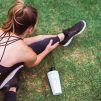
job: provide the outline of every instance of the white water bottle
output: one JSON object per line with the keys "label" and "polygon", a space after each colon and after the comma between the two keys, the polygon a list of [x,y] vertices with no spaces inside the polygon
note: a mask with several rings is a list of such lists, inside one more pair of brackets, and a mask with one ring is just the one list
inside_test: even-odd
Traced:
{"label": "white water bottle", "polygon": [[56,71],[55,67],[52,67],[48,73],[47,74],[50,85],[53,95],[61,95],[62,93],[61,85],[60,80],[59,74],[57,70]]}

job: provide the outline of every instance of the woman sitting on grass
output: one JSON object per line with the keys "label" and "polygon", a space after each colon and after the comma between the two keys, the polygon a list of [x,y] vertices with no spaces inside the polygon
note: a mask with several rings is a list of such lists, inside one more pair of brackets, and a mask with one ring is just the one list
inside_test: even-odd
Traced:
{"label": "woman sitting on grass", "polygon": [[21,0],[16,0],[15,4],[9,9],[8,13],[8,17],[6,21],[0,30],[0,89],[4,91],[5,95],[4,101],[16,101],[16,93],[18,86],[18,82],[19,74],[21,70],[24,66],[25,65],[30,68],[33,67],[34,67],[40,63],[45,57],[48,54],[52,51],[57,47],[62,45],[63,46],[68,46],[72,40],[74,36],[79,34],[85,30],[86,25],[85,21],[81,21],[76,24],[72,27],[64,30],[60,34],[56,35],[39,35],[34,37],[26,38],[25,38],[26,36],[31,34],[35,31],[35,27],[37,20],[38,15],[36,9],[30,6],[24,5],[24,2]]}

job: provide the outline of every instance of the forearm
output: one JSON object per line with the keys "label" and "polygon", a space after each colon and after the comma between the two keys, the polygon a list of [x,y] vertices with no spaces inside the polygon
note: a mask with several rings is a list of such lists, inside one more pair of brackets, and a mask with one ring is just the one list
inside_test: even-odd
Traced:
{"label": "forearm", "polygon": [[43,51],[43,52],[38,55],[37,54],[37,58],[33,65],[33,67],[39,65],[37,64],[41,64],[40,63],[50,52],[46,50]]}

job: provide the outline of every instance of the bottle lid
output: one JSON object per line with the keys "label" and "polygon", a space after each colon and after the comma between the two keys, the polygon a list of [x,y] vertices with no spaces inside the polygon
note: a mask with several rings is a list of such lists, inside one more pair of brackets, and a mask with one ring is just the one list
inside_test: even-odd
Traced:
{"label": "bottle lid", "polygon": [[55,70],[57,69],[53,66],[48,70],[51,71]]}

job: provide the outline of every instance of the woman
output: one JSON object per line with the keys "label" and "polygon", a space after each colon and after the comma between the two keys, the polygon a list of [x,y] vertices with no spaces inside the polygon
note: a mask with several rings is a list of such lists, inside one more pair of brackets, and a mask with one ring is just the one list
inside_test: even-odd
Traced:
{"label": "woman", "polygon": [[26,36],[31,34],[35,31],[35,27],[37,20],[37,15],[38,17],[37,11],[36,9],[30,6],[24,5],[24,2],[21,0],[16,0],[15,4],[9,9],[8,13],[8,17],[6,22],[5,22],[0,30],[0,89],[2,89],[5,93],[5,97],[4,101],[16,101],[16,93],[18,86],[18,80],[19,74],[21,70],[24,66],[25,65],[30,68],[31,67],[33,67],[37,65],[43,60],[45,56],[55,49],[57,47],[61,45],[66,46],[68,46],[72,40],[74,36],[75,36],[79,34],[85,30],[86,25],[85,21],[81,21],[76,24],[72,27],[65,30],[61,33],[57,35],[41,35],[33,37],[27,38],[25,38]]}

